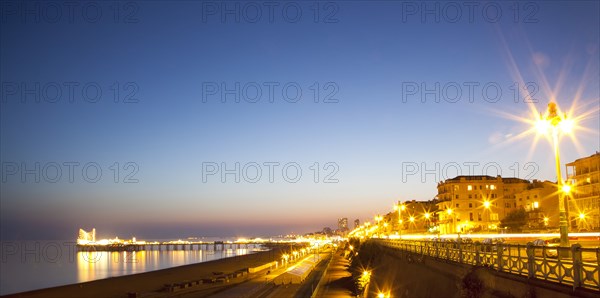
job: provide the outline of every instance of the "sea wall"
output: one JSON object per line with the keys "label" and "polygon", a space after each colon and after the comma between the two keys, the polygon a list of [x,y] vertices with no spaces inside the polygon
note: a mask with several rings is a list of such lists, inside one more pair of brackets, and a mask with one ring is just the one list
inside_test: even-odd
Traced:
{"label": "sea wall", "polygon": [[598,292],[580,289],[573,291],[572,287],[523,277],[501,272],[485,267],[477,267],[445,261],[380,246],[376,244],[370,244],[371,248],[363,252],[371,254],[372,280],[369,289],[370,297],[375,297],[380,292],[389,292],[392,297],[496,297],[504,298],[511,297],[525,297],[529,298],[542,297],[564,298],[569,297],[598,297]]}

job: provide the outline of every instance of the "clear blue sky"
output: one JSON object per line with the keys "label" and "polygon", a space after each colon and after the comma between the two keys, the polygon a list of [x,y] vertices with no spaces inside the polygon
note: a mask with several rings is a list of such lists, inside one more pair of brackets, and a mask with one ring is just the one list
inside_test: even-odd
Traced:
{"label": "clear blue sky", "polygon": [[[516,7],[503,2],[474,6],[472,18],[464,1],[450,7],[444,2],[357,1],[321,3],[316,23],[314,2],[278,2],[271,22],[264,2],[247,2],[135,1],[129,6],[120,1],[118,13],[108,2],[96,2],[102,13],[94,23],[95,15],[77,6],[71,20],[65,3],[57,2],[62,15],[57,18],[52,7],[41,6],[39,23],[33,15],[20,15],[22,7],[2,5],[0,72],[2,82],[1,129],[2,191],[1,226],[3,239],[74,239],[78,228],[96,227],[101,236],[156,238],[227,235],[255,236],[319,230],[325,226],[335,227],[338,217],[365,220],[380,212],[387,212],[396,200],[428,200],[436,196],[436,182],[457,172],[444,166],[456,162],[466,175],[467,163],[479,163],[474,172],[480,175],[485,164],[498,164],[504,176],[556,180],[551,147],[545,140],[532,149],[534,137],[515,138],[529,126],[501,115],[531,116],[529,104],[523,103],[523,93],[515,99],[514,83],[533,82],[537,87],[535,108],[543,111],[550,98],[547,86],[558,91],[555,98],[564,109],[573,105],[577,97],[577,114],[589,113],[577,135],[578,145],[566,137],[561,144],[563,164],[599,150],[599,4],[595,1],[518,2]],[[230,169],[238,162],[243,165],[261,164],[262,176],[253,184],[254,167],[237,184],[232,174],[222,183],[219,175],[203,176],[203,166],[225,163]],[[234,102],[234,95],[225,95],[226,103],[221,103],[222,87],[233,89],[239,81],[241,94],[253,98],[258,84],[263,92],[256,103]],[[86,182],[81,173],[83,165],[95,162],[103,171],[97,183]],[[33,173],[21,180],[22,165],[34,170],[36,161],[47,170],[36,183]],[[293,167],[284,178],[281,171],[287,163],[297,163],[303,174],[297,183],[285,181],[295,176]],[[287,96],[295,97],[294,85],[301,88],[303,94],[295,104],[281,98],[282,86],[291,83]],[[502,95],[497,100],[492,88],[485,99],[480,95],[485,84],[499,85]],[[98,88],[103,93],[95,104],[80,95],[85,85],[90,99]],[[77,162],[71,184],[65,162]],[[55,163],[61,166],[62,176],[51,183]],[[425,95],[421,87],[432,89],[439,83],[439,95]],[[266,162],[277,162],[270,184]],[[421,178],[422,165],[434,170],[437,162],[441,168]],[[447,101],[455,97],[456,85],[461,86],[462,97],[455,103]],[[406,175],[408,165],[418,165],[418,175]],[[334,172],[338,183],[322,183],[328,174]],[[135,172],[136,183],[123,183],[127,174]],[[468,97],[468,84],[476,85],[472,103]],[[319,103],[314,102],[315,81],[319,84]],[[239,5],[237,13],[221,15],[223,8],[234,9]],[[331,92],[338,103],[322,103]],[[137,103],[123,103],[125,96],[132,94]],[[273,102],[269,102],[269,83],[275,88]],[[437,12],[421,15],[422,8],[437,8]],[[319,180],[310,167],[319,162]],[[119,177],[115,180],[113,163],[119,163]],[[22,87],[35,90],[22,96]],[[119,90],[118,103],[114,103],[115,89]],[[58,89],[63,94],[51,103]],[[485,174],[496,175],[490,167]],[[74,90],[72,103],[67,95]],[[303,14],[293,13],[298,6]]]}

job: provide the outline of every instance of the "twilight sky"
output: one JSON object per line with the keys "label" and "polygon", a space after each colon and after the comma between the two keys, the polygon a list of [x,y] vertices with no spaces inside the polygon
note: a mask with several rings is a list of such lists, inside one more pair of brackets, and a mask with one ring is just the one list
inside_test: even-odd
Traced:
{"label": "twilight sky", "polygon": [[303,233],[335,225],[338,217],[369,219],[377,213],[389,211],[396,200],[428,200],[436,197],[436,182],[462,174],[486,174],[529,179],[556,180],[550,143],[525,132],[531,127],[517,118],[532,119],[532,110],[543,111],[551,98],[580,118],[576,139],[563,138],[560,149],[563,164],[599,151],[599,53],[600,37],[599,3],[595,1],[499,2],[443,2],[379,1],[297,2],[176,1],[88,2],[72,6],[66,2],[27,2],[7,2],[2,3],[0,34],[1,118],[0,152],[2,164],[1,239],[74,239],[79,228],[97,228],[100,237],[179,238],[190,236],[262,236],[293,232]]}

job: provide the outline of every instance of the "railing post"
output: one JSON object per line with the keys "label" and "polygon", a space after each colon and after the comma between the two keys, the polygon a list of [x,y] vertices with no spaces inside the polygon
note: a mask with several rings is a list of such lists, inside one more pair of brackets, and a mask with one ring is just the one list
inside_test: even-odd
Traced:
{"label": "railing post", "polygon": [[436,258],[439,258],[439,242],[437,242],[433,245],[435,245],[435,248]]}
{"label": "railing post", "polygon": [[572,258],[573,264],[573,289],[575,290],[576,288],[581,286],[582,261],[582,256],[581,245],[577,243],[578,244],[573,244],[571,247]]}
{"label": "railing post", "polygon": [[481,256],[479,254],[479,248],[482,247],[478,245],[480,244],[473,244],[473,245],[475,248],[475,265],[477,266],[481,266]]}
{"label": "railing post", "polygon": [[531,279],[535,278],[535,257],[533,244],[530,241],[526,246],[527,262],[528,278]]}
{"label": "railing post", "polygon": [[498,266],[497,270],[499,271],[503,271],[502,269],[503,265],[503,261],[502,258],[503,254],[502,245],[501,243],[497,243],[496,245],[497,255],[497,266]]}
{"label": "railing post", "polygon": [[463,258],[462,247],[461,242],[462,244],[462,240],[459,238],[458,240],[457,238],[457,243],[459,254],[459,263],[463,263]]}

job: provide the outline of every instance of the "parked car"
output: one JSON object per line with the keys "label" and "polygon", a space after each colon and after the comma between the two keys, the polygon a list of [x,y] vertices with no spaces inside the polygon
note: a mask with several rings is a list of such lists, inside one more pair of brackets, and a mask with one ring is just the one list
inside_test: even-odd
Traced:
{"label": "parked car", "polygon": [[[487,252],[493,252],[497,251],[498,244],[503,244],[505,239],[501,238],[487,238],[481,241],[481,245],[482,251]],[[504,248],[503,246],[503,250],[506,250],[505,246]]]}
{"label": "parked car", "polygon": [[554,238],[550,239],[536,239],[531,243],[535,246],[543,247],[540,249],[535,249],[536,255],[542,255],[548,257],[557,257],[558,255],[558,251],[557,247],[560,246],[560,238]]}

